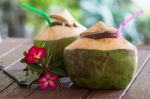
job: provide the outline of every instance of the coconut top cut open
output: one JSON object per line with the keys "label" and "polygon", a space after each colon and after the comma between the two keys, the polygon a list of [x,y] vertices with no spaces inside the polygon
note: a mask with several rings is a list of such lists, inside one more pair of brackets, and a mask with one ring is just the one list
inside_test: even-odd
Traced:
{"label": "coconut top cut open", "polygon": [[104,23],[100,22],[97,23],[82,33],[80,34],[80,38],[69,45],[65,48],[66,50],[79,49],[86,49],[103,50],[103,51],[110,50],[121,49],[136,50],[136,47],[132,44],[126,40],[122,37],[117,37],[116,32],[117,30],[114,28]]}
{"label": "coconut top cut open", "polygon": [[50,15],[49,15],[52,19],[53,20],[52,25],[53,26],[48,26],[48,25],[43,28],[39,33],[37,36],[35,36],[34,40],[40,40],[44,41],[51,40],[57,40],[65,38],[72,37],[80,35],[80,33],[86,30],[86,28],[77,22],[71,15],[68,11],[69,10],[64,9],[62,10],[61,10],[54,12],[50,13]]}

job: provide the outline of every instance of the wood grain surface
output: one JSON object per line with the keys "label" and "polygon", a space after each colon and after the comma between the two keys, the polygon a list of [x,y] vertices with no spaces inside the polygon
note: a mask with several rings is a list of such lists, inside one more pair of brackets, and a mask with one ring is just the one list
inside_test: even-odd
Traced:
{"label": "wood grain surface", "polygon": [[[120,90],[93,90],[78,88],[73,85],[71,87],[67,88],[61,88],[55,91],[50,90],[42,91],[38,88],[36,87],[32,89],[22,88],[18,86],[18,84],[8,77],[2,72],[0,70],[0,99],[150,99],[150,89],[149,85],[150,77],[150,46],[146,46],[142,45],[144,46],[138,46],[139,60],[138,66],[137,70],[136,75],[129,85],[128,85],[126,89]],[[20,79],[24,76],[22,72],[22,70],[25,66],[25,65],[19,62],[21,58],[22,56],[23,58],[23,52],[28,49],[32,45],[32,41],[27,39],[15,38],[8,38],[1,42],[0,45],[0,64],[2,64],[7,71],[14,75],[19,79]]]}

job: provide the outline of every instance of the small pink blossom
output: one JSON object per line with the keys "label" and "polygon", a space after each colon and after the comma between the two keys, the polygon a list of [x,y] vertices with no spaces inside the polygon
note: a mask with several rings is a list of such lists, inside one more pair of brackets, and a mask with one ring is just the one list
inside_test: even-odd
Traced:
{"label": "small pink blossom", "polygon": [[58,77],[58,76],[51,72],[45,72],[45,73],[38,81],[41,87],[42,90],[43,88],[43,90],[48,88],[49,87],[52,89],[57,89],[58,85],[57,82],[59,78]]}

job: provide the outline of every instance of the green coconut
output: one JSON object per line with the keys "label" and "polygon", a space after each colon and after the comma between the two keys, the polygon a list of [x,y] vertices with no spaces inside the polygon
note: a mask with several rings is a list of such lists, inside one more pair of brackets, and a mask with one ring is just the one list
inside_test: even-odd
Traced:
{"label": "green coconut", "polygon": [[46,26],[35,36],[34,40],[34,44],[37,46],[45,46],[47,50],[47,54],[50,54],[51,56],[51,62],[54,62],[62,59],[63,55],[64,48],[75,40],[77,39],[77,38],[80,34],[82,32],[85,30],[86,30],[86,28],[77,22],[70,14],[67,10],[62,10],[54,12],[49,15],[53,21],[52,24],[52,26]]}
{"label": "green coconut", "polygon": [[69,45],[65,48],[64,55],[64,60],[66,67],[67,72],[69,76],[76,86],[81,87],[92,89],[122,89],[126,87],[134,76],[137,66],[137,48],[122,37],[117,37],[116,33],[116,29],[113,28],[101,22],[99,22],[93,26],[80,35],[80,38]]}

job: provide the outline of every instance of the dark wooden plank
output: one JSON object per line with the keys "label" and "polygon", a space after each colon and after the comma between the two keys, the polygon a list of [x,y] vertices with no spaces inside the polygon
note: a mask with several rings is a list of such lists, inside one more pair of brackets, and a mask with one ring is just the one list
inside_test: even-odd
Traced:
{"label": "dark wooden plank", "polygon": [[[8,93],[8,91],[6,90],[2,92],[2,95],[6,94],[4,95],[9,96],[14,96],[19,97],[17,96],[26,97],[30,98],[28,97],[29,95],[31,99],[32,97],[33,99],[36,98],[41,99],[39,98],[43,97],[43,95],[48,94],[48,96],[50,96],[54,94],[55,92],[55,94],[60,92],[62,90],[60,89],[56,91],[52,91],[48,90],[46,91],[42,91],[38,89],[38,90],[35,91],[35,88],[36,90],[36,87],[31,90],[32,89],[25,89],[18,86],[17,87],[13,87],[15,85],[12,85],[12,89],[11,87],[10,89],[6,88],[9,90],[14,90]],[[36,91],[34,92],[36,93],[34,95],[30,96],[31,94],[33,92]],[[36,94],[42,94],[37,96]],[[19,93],[22,92],[21,94]]]}
{"label": "dark wooden plank", "polygon": [[[30,89],[31,88],[23,88],[19,86],[18,85],[15,81],[13,84],[0,93],[1,96],[18,97],[24,97],[24,98],[29,95],[34,91],[36,91],[34,90],[38,88],[36,87],[34,87]],[[23,67],[25,67],[25,65],[19,62],[10,68],[12,68],[12,71],[9,67],[10,70],[7,71],[9,72],[16,77],[18,78],[16,79],[23,80],[25,79],[25,72],[23,71],[22,70]],[[18,69],[13,68],[13,67],[17,66],[15,65],[20,66],[16,68]]]}
{"label": "dark wooden plank", "polygon": [[86,89],[78,88],[74,86],[71,86],[73,85],[69,82],[71,82],[69,78],[62,78],[64,79],[60,78],[62,79],[60,80],[63,85],[64,86],[65,86],[65,88],[63,87],[58,88],[60,89],[54,90],[49,90],[49,89],[45,91],[40,91],[42,90],[38,89],[33,93],[29,96],[26,98],[33,99],[39,99],[43,98],[45,99],[49,99],[50,96],[51,98],[52,99],[82,99],[86,98],[91,91],[91,90]]}
{"label": "dark wooden plank", "polygon": [[[14,75],[19,79],[21,79],[24,75],[23,73],[19,73],[23,70],[21,69],[24,69],[25,65],[19,62],[21,57],[23,56],[23,52],[29,48],[29,46],[30,48],[32,44],[29,40],[28,42],[22,43],[23,44],[18,47],[16,47],[16,49],[12,51],[8,54],[7,54],[2,57],[1,58],[1,62],[2,60],[4,67],[5,65],[5,70],[10,71],[8,72],[12,72],[10,73]],[[2,73],[2,75],[0,74],[1,79],[4,79],[3,82],[0,82],[0,85],[2,85],[2,87],[0,87],[1,92],[0,95],[1,96],[18,97],[23,97],[31,93],[33,90],[21,88],[19,87],[18,86],[15,82]],[[20,39],[23,41],[25,41],[25,39]],[[9,43],[9,42],[10,41],[6,42]],[[21,71],[19,72],[18,72],[16,71]]]}
{"label": "dark wooden plank", "polygon": [[[19,44],[19,46],[23,45],[26,41],[27,42],[29,41],[25,39],[18,39],[12,38],[8,39],[9,38],[6,39],[2,42],[0,44],[1,48],[0,46],[0,64],[4,63],[2,62],[7,60],[3,59],[3,58],[7,56],[8,57],[7,55],[12,52],[19,47],[18,46],[17,44]],[[0,92],[5,89],[5,87],[9,86],[12,82],[12,80],[10,79],[5,75],[1,72],[0,73],[0,79],[2,79],[0,82]],[[15,61],[16,58],[13,58],[15,59],[11,62]]]}
{"label": "dark wooden plank", "polygon": [[[94,91],[90,96],[89,94],[88,99],[118,99],[123,95],[121,94],[125,94],[124,93],[128,88],[132,82],[131,80],[131,82],[127,88],[122,90],[96,90],[98,91],[94,90]],[[150,52],[148,51],[141,50],[137,53],[139,53],[139,58],[138,56],[139,60],[138,58],[139,62],[138,60],[139,64],[138,62],[137,74],[139,70],[140,71],[142,67],[143,67],[145,63],[148,59]]]}
{"label": "dark wooden plank", "polygon": [[9,93],[13,91],[18,85],[17,83],[12,83],[10,86],[0,93],[0,96],[5,96]]}
{"label": "dark wooden plank", "polygon": [[143,69],[139,75],[134,82],[125,95],[123,99],[150,99],[150,58],[149,61],[148,61]]}
{"label": "dark wooden plank", "polygon": [[[13,84],[15,82],[2,72],[0,74],[0,79],[2,79],[0,82],[0,96],[1,94],[5,89],[10,87],[12,83]],[[21,76],[20,74],[19,76]],[[18,78],[18,77],[17,76],[17,78]]]}
{"label": "dark wooden plank", "polygon": [[19,58],[20,60],[23,56],[23,52],[29,48],[30,46],[31,48],[31,42],[28,42],[19,47],[15,49],[15,50],[8,54],[3,57],[0,58],[1,63],[2,61],[3,66],[8,68],[9,67],[10,67],[17,62],[17,59],[19,62]]}
{"label": "dark wooden plank", "polygon": [[91,91],[91,90],[86,89],[78,88],[74,86],[72,86],[72,83],[68,77],[64,78],[61,78],[60,80],[64,87],[60,87],[59,89],[55,90],[51,90],[49,89],[45,91],[40,91],[42,90],[38,89],[33,93],[26,98],[33,99],[39,99],[43,98],[45,99],[49,99],[50,96],[51,98],[52,99],[82,99],[86,98]]}
{"label": "dark wooden plank", "polygon": [[6,38],[8,39],[3,39],[5,40],[1,42],[0,45],[0,58],[3,57],[8,54],[15,50],[17,48],[23,45],[25,43],[30,41],[28,39],[14,38]]}
{"label": "dark wooden plank", "polygon": [[55,91],[49,90],[44,91],[37,89],[39,90],[37,90],[32,94],[28,97],[26,98],[33,99],[39,99],[43,98],[44,99],[50,99],[48,98],[53,99],[83,99],[87,97],[87,95],[92,91],[85,89],[83,89],[75,87],[70,87],[72,88],[62,88],[61,90],[61,88]]}
{"label": "dark wooden plank", "polygon": [[[18,97],[25,97],[30,96],[27,98],[38,99],[36,98],[40,99],[42,98],[44,99],[48,98],[49,99],[51,96],[51,99],[75,99],[86,98],[87,96],[90,92],[90,90],[85,89],[81,89],[74,87],[73,87],[66,89],[60,89],[56,91],[49,91],[51,90],[43,91],[37,90],[32,94],[31,95],[32,91],[27,89],[23,89],[19,87],[14,83],[13,82],[12,86],[11,86],[6,89],[1,93],[5,96]],[[139,57],[141,61],[143,60],[144,61],[147,56],[147,51],[141,51],[140,53],[140,57]],[[22,64],[18,63],[18,65],[15,64],[11,66],[12,68],[7,68],[11,70],[13,69],[16,70],[16,69],[18,70],[19,68],[16,68]],[[141,57],[142,54],[145,57]],[[110,93],[114,94],[113,92],[111,91]],[[92,95],[93,97],[93,93],[91,93]],[[108,92],[108,91],[106,92],[107,94]],[[93,99],[95,99],[94,96]],[[114,99],[116,98],[115,96]],[[140,63],[142,64],[142,62]],[[15,68],[13,68],[14,66]],[[20,93],[21,91],[21,95]],[[103,93],[105,94],[105,92]],[[40,96],[41,98],[39,98]],[[94,94],[95,96],[95,93]]]}
{"label": "dark wooden plank", "polygon": [[[15,97],[25,97],[29,95],[34,91],[35,91],[36,87],[35,87],[31,89],[27,88],[23,88],[19,86],[18,85],[16,82],[12,81],[6,81],[7,83],[11,83],[11,85],[7,88],[4,89],[0,94],[0,96],[4,96]],[[24,79],[25,76],[23,71],[22,70],[21,68],[19,71],[19,68],[16,70],[11,70],[7,71],[9,72],[16,77],[17,77],[17,79],[21,80],[25,80]],[[5,86],[7,85],[5,84],[4,84]],[[17,65],[16,63],[15,65]]]}
{"label": "dark wooden plank", "polygon": [[2,92],[2,91],[13,83],[13,80],[8,78],[6,75],[1,72],[0,73],[0,80],[1,78],[0,83],[0,92]]}
{"label": "dark wooden plank", "polygon": [[31,99],[49,99],[51,96],[51,99],[53,99],[52,96],[60,92],[60,90],[50,91],[52,90],[47,90],[43,91],[38,89],[38,90],[35,91],[35,92],[26,98]]}
{"label": "dark wooden plank", "polygon": [[70,87],[72,88],[63,89],[60,93],[56,94],[51,98],[54,99],[61,99],[59,98],[64,99],[85,99],[91,92],[91,90],[84,89],[75,87]]}
{"label": "dark wooden plank", "polygon": [[12,97],[0,96],[0,99],[26,99],[22,97]]}
{"label": "dark wooden plank", "polygon": [[1,93],[3,97],[4,96],[15,97],[24,97],[24,98],[28,96],[33,92],[36,91],[34,90],[38,88],[31,88],[33,89],[19,87],[16,83],[13,83],[11,86]]}
{"label": "dark wooden plank", "polygon": [[[0,58],[0,60],[3,66],[5,66],[5,69],[7,69],[11,67],[12,66],[16,66],[16,65],[18,62],[20,60],[19,58],[23,56],[23,54],[24,50],[28,48],[30,45],[31,47],[31,43],[29,46],[29,41],[26,41],[26,39],[16,39],[17,42],[15,42],[15,39],[8,39],[4,41],[6,42],[4,43],[2,41],[2,44],[5,44],[5,45],[4,45],[4,49],[2,50],[2,48],[0,48],[1,49],[0,51],[3,57]],[[5,75],[4,76],[3,72],[0,72],[0,79],[2,79],[0,82],[0,92],[1,92],[6,88],[10,86],[13,82],[13,80],[12,80]],[[18,67],[20,67],[18,66],[22,67],[21,64],[19,64],[17,65]],[[21,45],[18,46],[17,44],[17,47],[16,48],[16,44],[20,43],[19,44]],[[8,53],[4,51],[3,51],[4,50],[9,51],[9,53]],[[11,44],[15,46],[9,46],[9,44]],[[11,47],[12,47],[13,50],[11,50]],[[13,42],[15,43],[10,43]],[[5,47],[6,44],[6,46],[6,49]]]}

